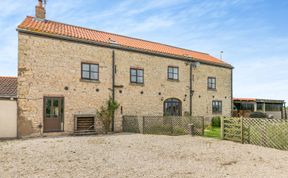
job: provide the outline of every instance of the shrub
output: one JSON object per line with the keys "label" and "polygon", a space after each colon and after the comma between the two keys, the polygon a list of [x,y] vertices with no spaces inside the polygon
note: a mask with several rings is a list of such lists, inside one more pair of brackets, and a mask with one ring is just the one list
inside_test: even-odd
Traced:
{"label": "shrub", "polygon": [[173,133],[171,134],[176,136],[179,135],[186,135],[186,133],[184,129],[180,127],[175,127],[177,128],[173,128]]}
{"label": "shrub", "polygon": [[219,116],[215,116],[217,117],[213,117],[211,121],[211,123],[212,127],[221,127],[221,117]]}
{"label": "shrub", "polygon": [[117,102],[110,97],[108,101],[106,102],[106,106],[102,106],[100,109],[100,111],[97,111],[97,115],[99,119],[102,123],[104,127],[104,131],[106,135],[110,130],[110,126],[111,126],[112,119],[114,112],[118,109],[119,105]]}
{"label": "shrub", "polygon": [[260,112],[254,112],[250,114],[250,118],[268,118],[268,115],[266,113]]}

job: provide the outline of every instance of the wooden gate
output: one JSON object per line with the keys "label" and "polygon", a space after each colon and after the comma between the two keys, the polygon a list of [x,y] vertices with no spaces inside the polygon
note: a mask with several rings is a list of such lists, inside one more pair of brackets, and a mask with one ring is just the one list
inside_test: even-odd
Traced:
{"label": "wooden gate", "polygon": [[240,118],[230,118],[222,117],[221,120],[221,138],[224,140],[229,140],[243,143],[243,120],[240,116]]}

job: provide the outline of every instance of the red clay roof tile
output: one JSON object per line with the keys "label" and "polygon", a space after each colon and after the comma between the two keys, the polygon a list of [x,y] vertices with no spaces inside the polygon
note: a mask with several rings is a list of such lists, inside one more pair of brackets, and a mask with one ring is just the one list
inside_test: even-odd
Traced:
{"label": "red clay roof tile", "polygon": [[0,97],[16,97],[17,95],[17,78],[15,77],[0,76]]}
{"label": "red clay roof tile", "polygon": [[233,101],[256,101],[256,99],[254,98],[233,98]]}
{"label": "red clay roof tile", "polygon": [[61,23],[47,20],[38,20],[33,17],[29,16],[18,26],[18,29],[28,30],[28,31],[44,33],[55,35],[57,35],[85,40],[96,42],[104,43],[112,46],[111,41],[122,47],[131,48],[142,50],[155,53],[159,53],[178,56],[183,57],[192,57],[204,62],[213,63],[227,66],[232,67],[232,66],[219,59],[216,58],[208,54],[194,51],[175,47],[167,45],[149,41],[133,38],[115,34],[94,30],[76,26]]}

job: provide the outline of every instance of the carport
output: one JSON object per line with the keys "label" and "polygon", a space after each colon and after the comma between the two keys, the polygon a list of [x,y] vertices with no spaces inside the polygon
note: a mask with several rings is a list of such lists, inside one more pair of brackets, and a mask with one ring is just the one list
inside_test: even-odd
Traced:
{"label": "carport", "polygon": [[17,78],[15,77],[1,77],[0,75],[0,139],[7,138],[16,138],[17,136],[17,85]]}

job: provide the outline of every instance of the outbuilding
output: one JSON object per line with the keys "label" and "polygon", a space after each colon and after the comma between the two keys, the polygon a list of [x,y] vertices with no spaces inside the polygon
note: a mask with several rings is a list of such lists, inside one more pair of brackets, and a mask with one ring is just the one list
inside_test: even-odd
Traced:
{"label": "outbuilding", "polygon": [[17,101],[16,103],[17,97],[17,78],[15,77],[4,77],[0,76],[0,139],[7,138],[16,138],[17,136]]}
{"label": "outbuilding", "polygon": [[235,98],[233,99],[234,107],[234,111],[233,115],[237,117],[241,116],[245,117],[249,116],[252,112],[262,112],[267,114],[276,119],[287,119],[287,114],[285,110],[285,101],[283,100],[262,99],[250,98]]}

